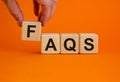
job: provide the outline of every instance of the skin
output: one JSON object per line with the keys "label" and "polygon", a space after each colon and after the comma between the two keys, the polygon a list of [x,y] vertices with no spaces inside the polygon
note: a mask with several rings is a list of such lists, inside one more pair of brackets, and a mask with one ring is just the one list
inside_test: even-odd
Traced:
{"label": "skin", "polygon": [[[57,0],[33,0],[34,9],[33,10],[35,15],[38,16],[38,22],[39,20],[42,24],[42,26],[45,26],[47,22],[52,16],[54,12],[56,6]],[[5,4],[9,10],[11,14],[16,20],[17,24],[20,26],[22,25],[22,22],[24,19],[22,12],[16,0],[2,0]],[[39,13],[39,8],[41,11]],[[41,6],[41,9],[40,8]]]}

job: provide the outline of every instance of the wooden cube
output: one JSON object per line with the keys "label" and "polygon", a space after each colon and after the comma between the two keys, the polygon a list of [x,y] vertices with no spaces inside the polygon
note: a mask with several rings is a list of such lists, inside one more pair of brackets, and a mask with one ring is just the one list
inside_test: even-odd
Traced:
{"label": "wooden cube", "polygon": [[61,53],[64,54],[75,54],[79,53],[79,34],[61,34]]}
{"label": "wooden cube", "polygon": [[23,21],[22,26],[22,40],[33,41],[40,41],[41,27],[41,23],[36,21]]}
{"label": "wooden cube", "polygon": [[97,34],[89,33],[81,33],[80,36],[80,53],[82,54],[84,54],[87,53],[85,54],[90,53],[98,53],[98,35]]}
{"label": "wooden cube", "polygon": [[60,52],[60,35],[58,34],[42,34],[41,37],[41,42],[42,40],[41,45],[41,53],[46,54],[59,54]]}

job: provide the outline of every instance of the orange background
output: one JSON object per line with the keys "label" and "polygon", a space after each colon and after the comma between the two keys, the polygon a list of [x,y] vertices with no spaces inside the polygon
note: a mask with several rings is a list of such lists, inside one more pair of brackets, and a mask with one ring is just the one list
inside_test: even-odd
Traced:
{"label": "orange background", "polygon": [[[92,55],[85,54],[87,55],[80,54],[72,55],[44,55],[40,54],[40,42],[29,42],[25,41],[25,42],[21,40],[21,28],[17,26],[17,25],[14,19],[10,14],[5,5],[0,0],[0,82],[120,82],[120,47],[119,49],[120,43],[120,0],[59,0],[54,15],[44,28],[42,29],[42,33],[77,33],[90,32],[97,33],[99,36],[99,54],[95,55],[90,54]],[[33,7],[32,0],[18,0],[18,2],[23,12],[25,20],[35,20],[38,18],[34,16],[33,11]]]}

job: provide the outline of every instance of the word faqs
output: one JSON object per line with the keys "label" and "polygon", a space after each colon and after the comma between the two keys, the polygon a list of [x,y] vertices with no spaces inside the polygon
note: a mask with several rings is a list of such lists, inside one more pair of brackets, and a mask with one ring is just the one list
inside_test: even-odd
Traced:
{"label": "word faqs", "polygon": [[98,35],[94,33],[79,33],[81,34],[73,33],[68,33],[70,34],[66,33],[62,34],[54,33],[45,33],[41,34],[41,24],[40,22],[32,21],[24,21],[22,24],[22,40],[31,41],[41,41],[41,53],[44,54],[61,54],[59,53],[64,54],[79,54],[77,53],[83,54],[87,54],[98,53]]}

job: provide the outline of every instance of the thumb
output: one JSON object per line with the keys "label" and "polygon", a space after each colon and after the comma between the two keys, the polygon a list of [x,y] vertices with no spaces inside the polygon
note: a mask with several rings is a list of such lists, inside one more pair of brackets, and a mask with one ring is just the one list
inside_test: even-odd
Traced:
{"label": "thumb", "polygon": [[22,27],[23,15],[21,11],[17,2],[15,1],[17,0],[3,0],[3,1],[6,5],[12,15],[16,20],[16,21],[20,27],[21,25]]}

